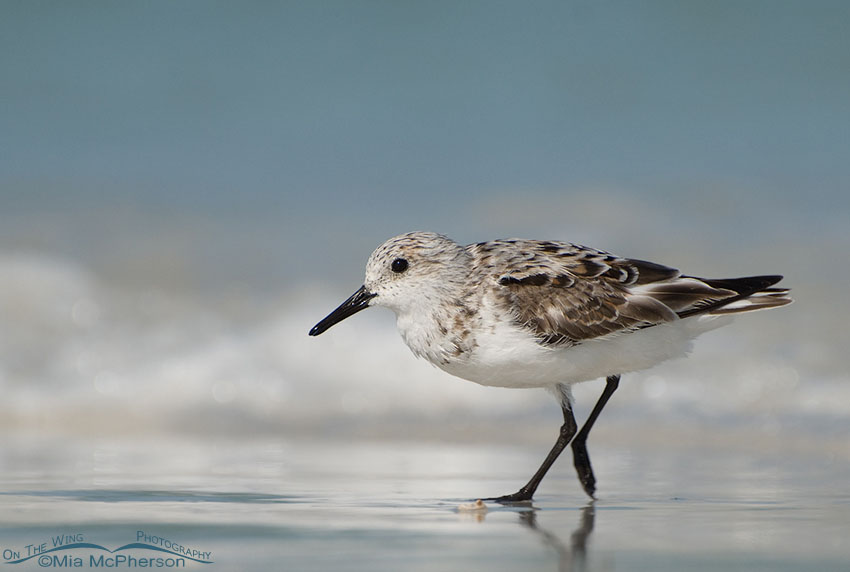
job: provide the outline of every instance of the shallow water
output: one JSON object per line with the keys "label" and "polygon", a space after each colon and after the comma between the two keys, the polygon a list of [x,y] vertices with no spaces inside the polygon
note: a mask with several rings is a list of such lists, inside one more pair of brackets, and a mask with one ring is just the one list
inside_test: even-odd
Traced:
{"label": "shallow water", "polygon": [[[843,459],[773,455],[649,449],[638,451],[601,446],[590,449],[600,484],[599,499],[591,504],[580,490],[567,458],[555,465],[531,506],[489,506],[486,512],[460,512],[459,505],[477,497],[511,492],[526,480],[545,448],[411,442],[372,442],[332,440],[86,439],[11,438],[2,448],[2,494],[0,498],[0,544],[9,569],[66,568],[71,561],[31,559],[10,565],[59,535],[113,549],[133,542],[164,543],[208,553],[209,564],[187,560],[187,568],[226,570],[264,569],[305,570],[846,570],[850,565],[850,549],[845,542],[850,526],[850,468]],[[82,557],[84,566],[104,552],[91,547],[51,552]],[[117,552],[141,558],[158,555],[142,549]]]}

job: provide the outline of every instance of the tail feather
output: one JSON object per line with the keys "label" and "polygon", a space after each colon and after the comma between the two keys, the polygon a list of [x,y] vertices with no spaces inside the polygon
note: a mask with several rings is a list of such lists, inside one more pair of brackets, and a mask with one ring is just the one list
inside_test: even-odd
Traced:
{"label": "tail feather", "polygon": [[698,314],[708,314],[717,315],[738,313],[782,306],[791,303],[792,299],[788,295],[789,289],[771,287],[782,279],[782,275],[767,275],[727,279],[710,279],[694,278],[713,288],[727,291],[733,295],[682,311],[678,313],[680,318]]}
{"label": "tail feather", "polygon": [[748,295],[766,290],[783,279],[783,275],[766,275],[762,276],[757,276],[727,279],[709,279],[697,278],[715,288],[723,288],[736,292],[740,295]]}

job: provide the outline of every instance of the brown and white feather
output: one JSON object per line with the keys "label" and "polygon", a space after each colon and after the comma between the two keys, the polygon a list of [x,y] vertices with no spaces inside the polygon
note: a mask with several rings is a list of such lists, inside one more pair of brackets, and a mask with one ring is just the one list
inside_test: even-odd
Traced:
{"label": "brown and white feather", "polygon": [[541,345],[572,346],[587,340],[620,334],[701,314],[726,314],[790,304],[786,289],[769,288],[782,277],[768,276],[713,280],[684,276],[676,269],[646,261],[618,257],[606,252],[570,243],[513,239],[477,243],[467,247],[481,276],[470,276],[471,281],[489,283],[502,310],[513,316],[517,324],[529,330]]}

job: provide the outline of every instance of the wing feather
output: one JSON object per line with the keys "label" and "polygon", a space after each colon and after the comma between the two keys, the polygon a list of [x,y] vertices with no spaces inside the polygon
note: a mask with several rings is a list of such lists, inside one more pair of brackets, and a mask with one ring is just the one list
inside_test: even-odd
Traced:
{"label": "wing feather", "polygon": [[[702,313],[728,313],[779,304],[786,290],[766,288],[775,282],[774,277],[710,280],[684,276],[676,269],[647,261],[617,257],[603,251],[568,243],[514,239],[475,244],[468,247],[487,276],[477,276],[476,280],[492,280],[497,304],[513,315],[516,322],[530,331],[542,345],[575,345],[587,340],[628,332]],[[733,306],[724,311],[724,306],[744,299],[757,292],[764,292],[760,304]]]}

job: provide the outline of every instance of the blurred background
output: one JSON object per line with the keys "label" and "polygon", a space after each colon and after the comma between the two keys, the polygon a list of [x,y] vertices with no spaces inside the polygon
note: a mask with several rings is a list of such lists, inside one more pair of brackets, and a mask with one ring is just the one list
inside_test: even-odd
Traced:
{"label": "blurred background", "polygon": [[[509,237],[568,240],[714,277],[781,272],[797,303],[787,308],[745,316],[697,341],[692,357],[626,376],[597,430],[602,438],[757,447],[788,447],[850,458],[850,377],[847,366],[850,212],[850,6],[847,2],[724,1],[708,3],[661,1],[443,2],[58,2],[5,0],[0,6],[0,423],[4,435],[84,437],[105,435],[290,436],[533,441],[545,449],[560,420],[558,408],[545,392],[485,388],[457,380],[411,357],[386,310],[367,311],[314,339],[306,331],[361,284],[364,262],[373,248],[390,236],[410,230],[435,230],[463,243]],[[582,418],[603,387],[598,381],[576,391]]]}

